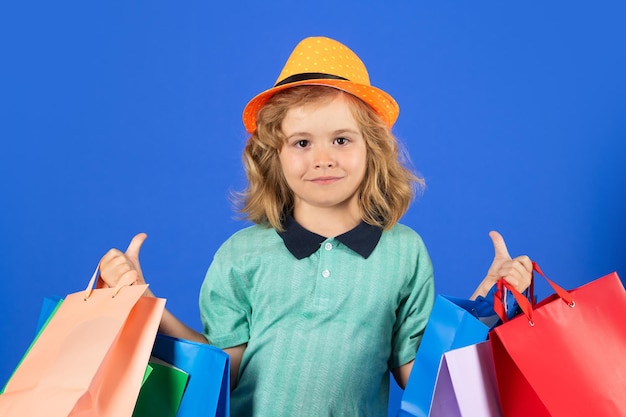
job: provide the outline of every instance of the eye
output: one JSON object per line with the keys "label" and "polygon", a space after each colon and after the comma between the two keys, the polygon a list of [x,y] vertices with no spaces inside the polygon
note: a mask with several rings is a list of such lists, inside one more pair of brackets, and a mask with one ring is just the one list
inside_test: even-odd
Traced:
{"label": "eye", "polygon": [[297,141],[296,140],[295,145],[296,147],[303,148],[307,147],[309,145],[309,141],[305,139],[301,139]]}
{"label": "eye", "polygon": [[339,137],[335,139],[334,142],[339,145],[345,145],[350,141],[347,138],[343,137]]}

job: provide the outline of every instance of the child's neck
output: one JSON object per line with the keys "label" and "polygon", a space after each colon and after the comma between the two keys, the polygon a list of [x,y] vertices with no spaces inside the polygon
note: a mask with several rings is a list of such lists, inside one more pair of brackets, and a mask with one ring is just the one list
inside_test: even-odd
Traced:
{"label": "child's neck", "polygon": [[351,230],[361,223],[361,216],[344,209],[344,210],[327,209],[305,208],[307,209],[294,210],[294,218],[301,226],[310,231],[317,234],[328,238],[338,236]]}

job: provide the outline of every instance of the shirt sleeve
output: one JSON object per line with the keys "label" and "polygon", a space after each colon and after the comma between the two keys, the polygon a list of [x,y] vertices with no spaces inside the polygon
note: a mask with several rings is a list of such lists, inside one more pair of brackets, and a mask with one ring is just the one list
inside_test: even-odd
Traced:
{"label": "shirt sleeve", "polygon": [[251,308],[248,298],[245,283],[245,272],[237,264],[238,252],[230,240],[224,243],[217,252],[209,268],[200,290],[199,303],[203,332],[211,344],[220,348],[228,348],[246,343],[249,339],[249,324],[251,313]]}
{"label": "shirt sleeve", "polygon": [[396,368],[409,362],[414,359],[434,304],[434,288],[433,267],[427,251],[420,238],[419,249],[416,259],[416,267],[413,275],[407,281],[406,292],[398,308],[392,339],[392,354],[390,360],[390,368]]}

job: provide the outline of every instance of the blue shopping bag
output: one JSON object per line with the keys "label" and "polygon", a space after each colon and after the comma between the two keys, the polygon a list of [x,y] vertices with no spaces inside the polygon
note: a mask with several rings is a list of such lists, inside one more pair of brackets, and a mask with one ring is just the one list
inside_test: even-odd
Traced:
{"label": "blue shopping bag", "polygon": [[189,374],[189,381],[185,390],[178,412],[177,417],[230,417],[230,366],[229,355],[220,349],[209,345],[158,334],[153,348],[152,355],[180,369]]}
{"label": "blue shopping bag", "polygon": [[[448,351],[479,343],[487,340],[489,330],[499,323],[497,316],[493,309],[494,287],[486,297],[479,297],[475,300],[470,300],[440,295],[436,296],[435,302],[413,365],[412,371],[402,397],[397,417],[428,417],[431,405],[442,355]],[[517,312],[517,305],[511,296],[507,308],[507,314],[513,317]]]}

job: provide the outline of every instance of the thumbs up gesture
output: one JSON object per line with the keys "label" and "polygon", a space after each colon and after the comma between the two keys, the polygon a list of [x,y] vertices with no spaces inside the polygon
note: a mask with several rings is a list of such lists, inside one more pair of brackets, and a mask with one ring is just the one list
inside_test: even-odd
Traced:
{"label": "thumbs up gesture", "polygon": [[530,284],[532,276],[532,263],[529,257],[524,255],[515,258],[511,258],[504,240],[500,233],[492,230],[489,235],[493,243],[494,249],[494,257],[491,265],[485,277],[470,299],[474,299],[478,296],[486,296],[493,285],[501,278],[503,278],[521,292],[525,290]]}
{"label": "thumbs up gesture", "polygon": [[[125,252],[115,249],[110,249],[102,258],[100,262],[100,278],[97,286],[102,286],[115,287],[120,281],[128,284],[136,282],[140,284],[146,284],[141,269],[139,259],[139,254],[142,246],[147,236],[145,233],[139,233],[133,237]],[[152,295],[151,291],[147,290],[145,295]]]}

